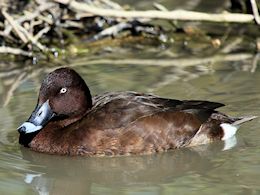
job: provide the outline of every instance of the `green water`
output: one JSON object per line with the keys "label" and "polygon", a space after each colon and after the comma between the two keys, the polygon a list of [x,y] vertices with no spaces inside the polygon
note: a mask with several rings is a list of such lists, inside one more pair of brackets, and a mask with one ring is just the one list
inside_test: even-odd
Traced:
{"label": "green water", "polygon": [[[2,71],[1,75],[0,90],[1,103],[0,112],[0,145],[0,194],[36,194],[40,192],[46,192],[50,194],[184,194],[207,194],[211,193],[232,194],[260,194],[260,174],[259,169],[260,133],[259,129],[260,123],[259,118],[242,126],[236,137],[238,142],[233,148],[223,151],[224,143],[220,142],[198,148],[188,149],[183,149],[155,155],[108,158],[76,158],[55,156],[36,153],[19,146],[18,139],[17,126],[27,118],[34,107],[37,99],[37,94],[42,78],[55,67],[40,64],[23,68],[16,64],[5,67],[6,72]],[[256,55],[248,53],[238,53],[232,54],[205,56],[204,57],[182,53],[182,57],[174,57],[175,51],[171,49],[161,50],[159,46],[150,51],[146,48],[137,49],[134,45],[132,49],[118,48],[111,52],[73,58],[63,62],[63,65],[71,66],[79,72],[88,84],[93,94],[103,93],[107,91],[130,90],[151,93],[166,97],[182,99],[200,99],[223,102],[228,105],[220,110],[232,115],[260,115],[260,100],[259,96],[260,70],[255,63]],[[156,54],[153,50],[157,50]]]}
{"label": "green water", "polygon": [[[223,150],[226,144],[221,141],[212,144],[190,149],[181,149],[165,153],[142,156],[93,158],[56,156],[36,153],[18,145],[18,133],[15,129],[29,116],[35,105],[40,84],[44,76],[58,66],[52,63],[40,61],[37,65],[33,65],[29,62],[21,62],[17,63],[2,61],[0,65],[0,194],[124,194],[128,195],[209,194],[260,194],[260,119],[255,120],[242,126],[237,134],[236,139],[228,150]],[[169,98],[184,99],[199,99],[222,102],[228,105],[220,110],[234,116],[247,115],[260,115],[260,68],[259,55],[254,53],[253,37],[249,37],[232,49],[225,47],[219,49],[213,48],[207,36],[203,37],[187,37],[180,34],[174,34],[172,44],[166,44],[152,41],[106,46],[94,50],[89,53],[67,58],[56,63],[62,66],[70,66],[79,72],[88,84],[93,95],[110,91],[132,90],[142,92],[151,93]],[[224,41],[228,44],[236,42],[241,37],[233,35]],[[210,10],[216,5],[209,3],[196,10]],[[149,7],[147,3],[141,2],[135,5],[140,8]],[[170,1],[160,1],[176,7]],[[134,1],[127,2],[135,6]],[[182,7],[191,6],[184,3]],[[217,32],[224,29],[215,28]]]}

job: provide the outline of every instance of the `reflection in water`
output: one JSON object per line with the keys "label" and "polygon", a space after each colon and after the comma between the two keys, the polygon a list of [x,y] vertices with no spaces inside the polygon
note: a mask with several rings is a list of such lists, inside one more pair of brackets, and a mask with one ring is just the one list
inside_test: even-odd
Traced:
{"label": "reflection in water", "polygon": [[[172,183],[176,179],[180,177],[184,177],[188,174],[194,174],[203,175],[214,168],[210,160],[211,154],[217,155],[223,147],[223,142],[209,146],[203,146],[191,149],[183,149],[160,154],[143,156],[113,157],[107,157],[103,158],[97,157],[92,158],[53,156],[33,152],[25,148],[21,148],[23,159],[37,165],[35,170],[32,168],[25,176],[24,181],[41,194],[41,193],[52,194],[90,194],[99,191],[100,193],[111,194],[122,191],[130,191],[139,190],[143,188],[155,187],[162,188],[164,184]],[[40,171],[38,167],[44,167]]]}
{"label": "reflection in water", "polygon": [[[202,75],[211,73],[214,70],[207,67],[210,65],[216,65],[219,63],[236,63],[236,62],[249,60],[253,62],[248,69],[248,64],[244,63],[239,66],[240,70],[249,69],[249,71],[255,71],[257,67],[257,64],[259,56],[254,57],[253,55],[245,53],[239,54],[230,54],[222,55],[216,54],[211,56],[205,57],[192,57],[180,59],[119,59],[98,59],[80,58],[70,62],[65,65],[74,68],[79,68],[86,65],[94,67],[103,66],[111,70],[122,67],[126,65],[131,66],[141,66],[141,70],[145,76],[146,69],[152,69],[153,65],[163,72],[157,77],[164,77],[152,85],[152,87],[148,91],[152,92],[158,88],[168,84],[177,80],[181,80],[186,81],[197,78]],[[0,105],[6,106],[9,102],[15,90],[21,86],[25,81],[32,80],[36,86],[39,86],[41,82],[43,76],[57,68],[57,66],[54,67],[47,64],[44,64],[34,68],[29,66],[25,68],[13,68],[12,70],[8,70],[8,75],[6,70],[0,71],[0,78],[2,86],[1,85],[2,90],[0,92],[1,96],[0,101]],[[84,67],[86,72],[91,72],[92,68],[88,67]],[[195,70],[191,71],[190,72],[189,68],[194,66]],[[152,76],[154,77],[158,76],[153,74]],[[131,75],[131,71],[127,73]],[[148,77],[150,75],[146,75]]]}
{"label": "reflection in water", "polygon": [[231,149],[237,145],[237,140],[235,136],[234,136],[230,138],[229,139],[224,141],[224,146],[223,151],[225,151]]}

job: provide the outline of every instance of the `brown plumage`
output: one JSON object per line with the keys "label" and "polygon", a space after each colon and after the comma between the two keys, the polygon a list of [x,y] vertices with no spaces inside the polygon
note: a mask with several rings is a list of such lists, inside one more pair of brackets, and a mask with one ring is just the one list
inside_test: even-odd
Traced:
{"label": "brown plumage", "polygon": [[20,133],[19,143],[36,151],[53,154],[72,155],[113,155],[146,154],[164,151],[177,148],[193,146],[208,143],[215,140],[222,140],[225,132],[220,125],[224,123],[232,125],[234,123],[239,124],[246,121],[251,120],[256,117],[241,118],[233,118],[214,110],[224,105],[219,103],[204,101],[184,101],[162,98],[152,95],[136,93],[137,92],[112,92],[95,96],[91,98],[90,92],[84,81],[74,70],[66,68],[60,68],[49,74],[43,81],[40,91],[37,106],[28,120],[18,130]]}

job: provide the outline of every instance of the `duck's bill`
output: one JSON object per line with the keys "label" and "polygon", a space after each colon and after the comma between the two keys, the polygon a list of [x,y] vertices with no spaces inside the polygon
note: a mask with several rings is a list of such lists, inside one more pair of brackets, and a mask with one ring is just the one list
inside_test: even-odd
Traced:
{"label": "duck's bill", "polygon": [[25,133],[23,134],[32,133],[41,130],[50,120],[54,115],[54,114],[49,104],[49,100],[47,100],[47,101],[40,105],[38,105],[32,113],[29,119],[25,122],[17,129],[19,133]]}

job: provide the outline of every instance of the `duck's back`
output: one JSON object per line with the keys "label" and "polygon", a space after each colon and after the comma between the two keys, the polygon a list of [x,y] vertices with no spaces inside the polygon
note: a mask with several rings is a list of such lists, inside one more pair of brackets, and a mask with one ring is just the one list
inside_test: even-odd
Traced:
{"label": "duck's back", "polygon": [[147,94],[142,94],[134,92],[114,92],[112,93],[107,93],[99,95],[93,97],[93,106],[91,110],[88,114],[89,119],[92,118],[92,121],[96,121],[98,123],[90,123],[94,126],[99,126],[103,129],[110,128],[118,128],[124,126],[128,126],[135,121],[139,120],[142,118],[160,115],[164,113],[171,113],[175,112],[182,113],[187,113],[196,116],[201,122],[205,122],[212,113],[217,111],[214,110],[219,107],[224,106],[224,104],[214,102],[202,101],[182,101],[173,99],[161,98],[153,95]]}
{"label": "duck's back", "polygon": [[[150,153],[158,151],[162,151],[187,145],[198,131],[203,124],[212,121],[219,127],[220,121],[216,118],[221,118],[221,120],[230,120],[228,117],[214,110],[214,109],[225,105],[219,103],[204,101],[183,101],[170,99],[160,98],[156,96],[131,92],[118,92],[116,93],[108,93],[93,97],[93,107],[86,117],[84,121],[88,123],[88,128],[93,130],[91,134],[95,134],[93,141],[95,146],[98,146],[96,153],[115,154],[140,153]],[[216,136],[221,137],[216,132]]]}

